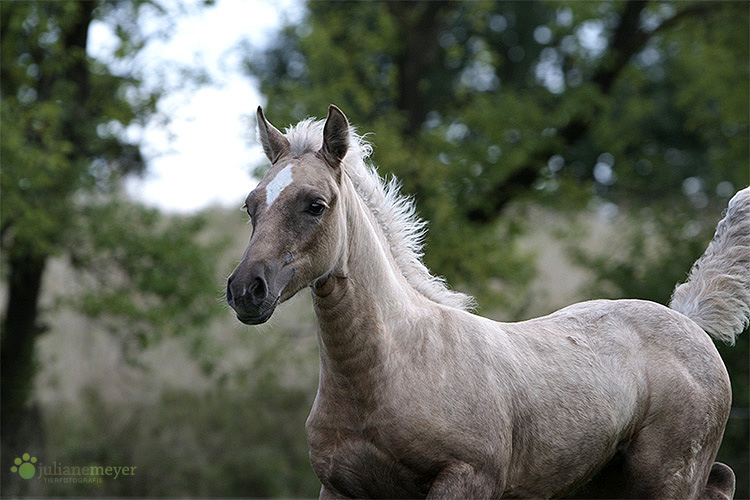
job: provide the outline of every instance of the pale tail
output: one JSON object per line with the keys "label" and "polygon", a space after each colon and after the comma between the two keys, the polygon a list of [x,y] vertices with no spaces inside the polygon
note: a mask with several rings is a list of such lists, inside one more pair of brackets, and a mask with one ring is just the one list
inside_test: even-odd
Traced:
{"label": "pale tail", "polygon": [[713,337],[733,345],[736,338],[750,323],[750,186],[738,192],[730,201],[725,216],[718,224],[715,235],[704,253],[694,264],[685,283],[678,285],[675,289],[669,306],[689,317]]}

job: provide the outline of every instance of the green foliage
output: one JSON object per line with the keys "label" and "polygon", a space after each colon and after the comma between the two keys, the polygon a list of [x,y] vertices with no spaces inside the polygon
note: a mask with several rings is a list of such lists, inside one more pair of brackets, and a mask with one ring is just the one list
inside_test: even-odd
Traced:
{"label": "green foliage", "polygon": [[124,201],[116,200],[100,204],[91,203],[80,208],[77,215],[74,241],[69,255],[84,289],[81,293],[70,297],[69,302],[89,317],[98,319],[106,324],[108,329],[141,348],[164,337],[201,329],[222,309],[217,299],[219,284],[214,261],[209,256],[220,254],[225,242],[214,240],[206,244],[200,244],[195,237],[204,229],[206,221],[201,216],[183,217],[165,217],[155,210]]}
{"label": "green foliage", "polygon": [[121,133],[128,125],[153,113],[158,94],[142,92],[137,79],[112,75],[102,64],[89,61],[85,53],[86,32],[93,17],[94,2],[13,2],[3,3],[2,74],[2,140],[0,144],[3,167],[1,181],[3,194],[1,215],[3,251],[12,253],[48,255],[57,253],[66,246],[66,228],[75,211],[73,195],[82,190],[105,192],[116,190],[122,175],[143,170],[143,163],[136,145],[124,141]]}
{"label": "green foliage", "polygon": [[[120,400],[102,392],[98,382],[91,385],[80,402],[53,404],[48,410],[44,425],[48,440],[44,460],[73,465],[83,464],[137,466],[137,474],[133,477],[106,481],[99,485],[52,484],[44,486],[40,493],[46,496],[182,497],[309,498],[317,496],[320,485],[310,466],[304,426],[314,395],[318,360],[309,303],[287,306],[273,331],[266,335],[254,330],[243,330],[230,340],[224,328],[219,335],[226,342],[240,342],[242,363],[229,373],[224,383],[218,384],[203,375],[182,384],[181,388],[169,388],[155,393],[145,389],[159,383],[160,378],[144,372],[132,379],[136,392],[148,391],[153,397],[139,397],[135,400]],[[180,349],[180,343],[172,343],[173,348]]]}
{"label": "green foliage", "polygon": [[[2,436],[3,457],[9,457],[17,447],[43,443],[43,435],[29,423],[33,411],[29,398],[38,366],[34,363],[36,339],[43,332],[49,310],[39,308],[47,260],[64,255],[76,265],[79,280],[64,291],[65,301],[108,324],[128,353],[172,333],[193,336],[194,353],[204,355],[200,330],[219,309],[216,299],[218,278],[210,260],[218,245],[195,242],[202,223],[197,218],[169,221],[156,212],[118,201],[124,176],[142,173],[145,167],[138,143],[129,139],[126,129],[154,117],[161,90],[148,87],[128,64],[147,42],[138,27],[138,14],[147,7],[153,16],[161,10],[155,2],[97,2],[83,1],[0,2],[0,159],[3,165],[0,174],[0,239],[2,278],[8,285],[4,300],[2,327],[2,385]],[[86,54],[90,24],[100,16],[112,21],[120,44],[111,62],[92,61]],[[87,283],[90,287],[77,294],[71,290]],[[3,460],[3,483],[9,469]]]}
{"label": "green foliage", "polygon": [[[124,132],[128,126],[143,122],[154,115],[161,90],[147,88],[135,71],[115,75],[111,67],[133,58],[147,42],[136,22],[141,9],[167,16],[167,12],[154,2],[135,1],[115,4],[86,2],[15,2],[2,4],[2,122],[0,148],[2,159],[2,236],[3,264],[13,261],[13,257],[33,254],[44,258],[65,253],[91,288],[74,301],[84,312],[107,322],[130,342],[143,345],[166,334],[201,328],[218,308],[215,298],[217,285],[209,256],[218,250],[217,244],[200,245],[194,241],[203,224],[199,218],[166,220],[155,211],[117,200],[123,177],[142,172],[145,166],[137,143],[129,142]],[[99,15],[112,24],[119,40],[114,60],[107,64],[89,59],[85,53],[87,27]]]}
{"label": "green foliage", "polygon": [[133,477],[108,478],[100,484],[44,484],[44,494],[54,496],[181,497],[310,498],[317,496],[320,486],[310,467],[303,425],[311,404],[309,392],[280,386],[275,380],[262,380],[253,388],[246,388],[243,392],[222,389],[208,394],[198,394],[190,390],[168,392],[154,403],[140,402],[125,404],[104,403],[97,396],[89,395],[83,408],[71,413],[67,407],[58,408],[54,419],[49,419],[46,425],[49,441],[45,461],[68,465],[137,466]]}
{"label": "green foliage", "polygon": [[[60,111],[55,105],[40,105],[31,113],[24,113],[16,103],[3,101],[1,109],[3,124],[0,139],[3,168],[0,174],[1,188],[3,192],[1,218],[2,222],[3,250],[16,252],[20,255],[31,253],[49,254],[57,247],[57,230],[68,213],[66,204],[53,209],[56,204],[55,189],[59,184],[68,184],[72,176],[66,156],[71,147],[55,133],[55,124]],[[27,130],[45,132],[40,147],[30,147],[24,137]],[[4,243],[12,238],[14,245]]]}

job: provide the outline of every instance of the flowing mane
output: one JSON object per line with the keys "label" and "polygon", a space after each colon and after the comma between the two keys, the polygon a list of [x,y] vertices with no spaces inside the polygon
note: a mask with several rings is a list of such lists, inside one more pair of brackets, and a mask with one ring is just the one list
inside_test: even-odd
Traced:
{"label": "flowing mane", "polygon": [[[411,286],[429,299],[441,304],[465,310],[473,308],[475,304],[473,297],[449,289],[444,279],[433,275],[422,262],[424,237],[427,231],[427,222],[419,218],[416,212],[413,198],[400,194],[400,183],[394,176],[387,180],[380,177],[375,166],[369,160],[373,147],[361,136],[357,134],[354,128],[350,127],[348,151],[342,163],[344,171],[351,180],[357,192],[376,219],[388,242],[393,257],[403,275]],[[298,156],[319,150],[322,144],[324,121],[308,118],[286,129],[284,134],[290,143],[291,155]]]}

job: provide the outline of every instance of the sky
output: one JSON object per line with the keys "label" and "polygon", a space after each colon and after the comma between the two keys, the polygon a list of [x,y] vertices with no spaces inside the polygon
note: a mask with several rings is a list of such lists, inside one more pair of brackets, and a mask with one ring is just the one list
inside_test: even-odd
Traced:
{"label": "sky", "polygon": [[[208,85],[169,92],[159,101],[159,115],[170,117],[167,125],[155,120],[145,127],[131,126],[125,133],[140,145],[149,167],[143,177],[127,179],[125,188],[128,195],[148,205],[173,213],[191,213],[210,206],[239,207],[257,182],[249,173],[266,159],[255,139],[255,109],[265,103],[256,82],[240,70],[239,43],[247,40],[256,51],[265,46],[285,21],[298,22],[303,14],[303,0],[217,0],[213,7],[200,8],[201,0],[158,0],[160,4],[177,13],[167,21],[172,23],[167,39],[153,37],[135,59],[135,64],[142,69],[146,79],[153,78],[156,86],[159,76],[175,83],[179,77],[174,68],[175,64],[188,65],[206,70],[212,82]],[[88,54],[103,61],[111,61],[117,39],[104,19],[92,24],[89,34]],[[585,47],[593,51],[603,50],[600,43],[601,26],[592,25],[579,34]],[[146,34],[164,26],[165,19],[145,14],[137,21]],[[554,92],[556,87],[555,72],[541,64],[537,76]]]}
{"label": "sky", "polygon": [[[131,127],[125,134],[142,141],[142,151],[148,163],[147,173],[141,178],[128,179],[125,187],[128,194],[150,206],[174,213],[191,213],[209,206],[240,207],[245,197],[258,181],[250,176],[251,169],[266,159],[255,139],[255,109],[265,102],[255,81],[241,72],[237,46],[243,40],[248,40],[254,48],[262,48],[286,19],[297,20],[302,12],[299,0],[217,0],[216,5],[175,16],[168,40],[151,40],[135,60],[147,77],[158,74],[175,63],[198,65],[208,73],[212,83],[200,87],[169,92],[159,101],[159,111],[171,120],[165,125],[155,121],[144,127]],[[106,61],[111,53],[114,37],[106,23],[97,22],[90,29],[88,51],[93,56]],[[149,19],[139,20],[148,32]]]}

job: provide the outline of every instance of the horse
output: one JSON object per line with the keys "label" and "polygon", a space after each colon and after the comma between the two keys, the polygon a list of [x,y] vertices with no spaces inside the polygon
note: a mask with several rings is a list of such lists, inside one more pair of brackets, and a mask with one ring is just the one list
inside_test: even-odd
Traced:
{"label": "horse", "polygon": [[732,468],[714,461],[729,414],[731,394],[729,376],[710,336],[732,343],[750,318],[750,187],[735,194],[705,254],[695,263],[685,283],[677,287],[669,307],[644,300],[593,300],[572,305],[544,317],[513,323],[496,322],[472,313],[473,298],[452,290],[421,261],[425,224],[417,217],[413,200],[401,194],[398,181],[382,179],[369,159],[372,146],[350,126],[343,112],[331,104],[326,120],[307,119],[280,132],[257,110],[259,140],[272,167],[243,203],[253,225],[247,250],[227,281],[226,298],[240,322],[254,326],[268,320],[278,305],[305,288],[311,289],[317,324],[320,364],[319,387],[305,425],[311,465],[321,483],[320,498],[584,498],[733,498],[735,480]]}

